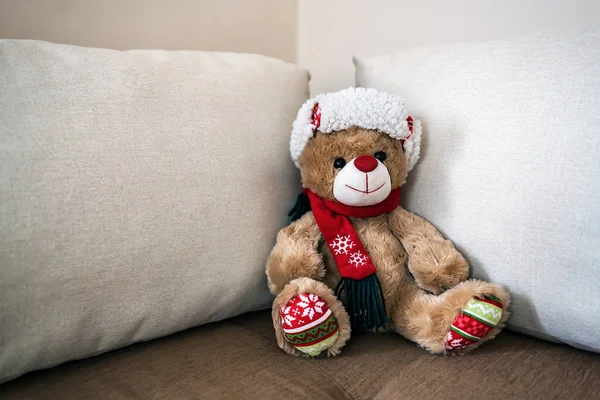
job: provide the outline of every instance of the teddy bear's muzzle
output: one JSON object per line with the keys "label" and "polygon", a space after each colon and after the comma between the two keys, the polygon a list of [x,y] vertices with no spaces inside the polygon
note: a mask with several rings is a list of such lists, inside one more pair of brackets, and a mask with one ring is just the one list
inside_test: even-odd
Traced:
{"label": "teddy bear's muzzle", "polygon": [[384,164],[370,155],[361,155],[347,163],[338,173],[334,181],[333,195],[340,203],[351,206],[368,206],[378,204],[387,198],[391,191],[391,180],[389,172]]}

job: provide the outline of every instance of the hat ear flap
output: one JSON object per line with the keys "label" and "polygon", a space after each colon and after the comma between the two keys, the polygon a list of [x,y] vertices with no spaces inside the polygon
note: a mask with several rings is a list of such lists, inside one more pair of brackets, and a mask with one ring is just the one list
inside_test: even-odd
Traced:
{"label": "hat ear flap", "polygon": [[[315,117],[315,113],[317,110],[318,99],[319,95],[305,102],[298,111],[296,119],[293,124],[292,133],[290,143],[290,150],[292,159],[297,167],[300,168],[298,160],[308,141],[313,137],[314,131],[317,128],[313,124]],[[320,109],[319,111],[319,123],[320,121]]]}
{"label": "hat ear flap", "polygon": [[406,160],[407,164],[407,173],[414,167],[418,160],[420,155],[420,151],[422,130],[421,120],[412,120],[412,133],[409,138],[404,140],[403,145]]}

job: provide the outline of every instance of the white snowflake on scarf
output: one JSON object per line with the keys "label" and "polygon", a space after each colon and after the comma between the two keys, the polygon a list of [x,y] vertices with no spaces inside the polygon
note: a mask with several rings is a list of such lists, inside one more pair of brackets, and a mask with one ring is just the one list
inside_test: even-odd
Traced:
{"label": "white snowflake on scarf", "polygon": [[350,235],[340,235],[338,234],[336,238],[332,241],[331,247],[335,254],[348,254],[349,250],[351,250],[355,245],[353,241],[351,240]]}
{"label": "white snowflake on scarf", "polygon": [[359,251],[356,252],[350,255],[349,262],[352,265],[357,268],[366,264],[367,260],[367,256],[363,254]]}

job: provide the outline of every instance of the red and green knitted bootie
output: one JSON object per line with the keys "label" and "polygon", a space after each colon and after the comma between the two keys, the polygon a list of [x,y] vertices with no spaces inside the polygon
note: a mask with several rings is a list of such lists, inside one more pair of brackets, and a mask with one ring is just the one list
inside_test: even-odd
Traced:
{"label": "red and green knitted bootie", "polygon": [[485,296],[481,298],[474,298],[470,300],[462,311],[453,321],[446,335],[445,350],[455,350],[465,348],[479,341],[491,332],[493,328],[497,326],[501,319],[503,311],[503,307],[498,298],[491,296]]}
{"label": "red and green knitted bootie", "polygon": [[293,297],[281,311],[282,324],[286,339],[297,349],[311,356],[315,356],[332,346],[335,342],[339,335],[339,329],[337,321],[334,315],[325,302],[318,296],[314,294],[303,293]]}

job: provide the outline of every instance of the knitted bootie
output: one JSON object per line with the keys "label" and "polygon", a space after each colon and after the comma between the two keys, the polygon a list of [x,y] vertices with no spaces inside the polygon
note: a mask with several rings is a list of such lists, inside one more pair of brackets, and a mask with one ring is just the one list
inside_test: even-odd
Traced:
{"label": "knitted bootie", "polygon": [[463,349],[482,340],[497,326],[501,319],[503,311],[503,307],[499,300],[492,296],[486,296],[479,298],[474,298],[470,300],[462,311],[453,321],[446,335],[445,350],[452,350]]}
{"label": "knitted bootie", "polygon": [[295,296],[281,309],[282,324],[286,339],[297,349],[311,356],[315,356],[331,347],[335,342],[339,335],[339,327],[336,319],[324,300],[314,294],[303,293]]}

